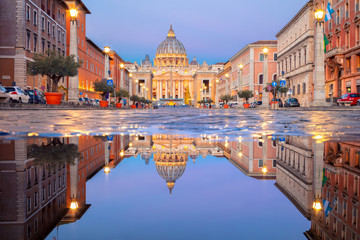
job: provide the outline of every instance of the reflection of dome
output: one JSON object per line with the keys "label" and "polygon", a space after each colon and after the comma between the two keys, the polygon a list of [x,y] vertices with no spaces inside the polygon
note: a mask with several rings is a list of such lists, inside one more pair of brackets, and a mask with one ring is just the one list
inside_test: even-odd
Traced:
{"label": "reflection of dome", "polygon": [[194,57],[192,63],[191,61],[190,65],[198,65],[199,64],[197,60],[196,61],[196,57]]}
{"label": "reflection of dome", "polygon": [[171,25],[167,38],[162,42],[160,44],[158,48],[157,47],[156,55],[158,58],[158,55],[173,54],[184,55],[186,58],[186,52],[185,48],[182,43],[178,40],[176,39],[175,34],[172,28],[172,25]]}
{"label": "reflection of dome", "polygon": [[154,154],[154,159],[156,167],[158,173],[166,182],[171,194],[172,190],[174,187],[175,181],[180,178],[183,174],[185,170],[187,162],[187,158],[186,154],[178,153],[156,153],[158,154]]}

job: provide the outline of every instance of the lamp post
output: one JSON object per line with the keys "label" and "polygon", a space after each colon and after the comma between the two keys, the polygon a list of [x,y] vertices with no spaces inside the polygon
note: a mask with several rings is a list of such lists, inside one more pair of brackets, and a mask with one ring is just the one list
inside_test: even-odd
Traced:
{"label": "lamp post", "polygon": [[[241,63],[239,64],[238,79],[238,91],[239,93],[242,89],[242,77],[243,69],[244,65]],[[240,106],[240,98],[236,97],[238,98],[238,103]]]}
{"label": "lamp post", "polygon": [[263,174],[267,174],[268,171],[266,163],[267,163],[267,135],[263,134],[263,138],[260,140],[263,141],[262,147],[263,161],[263,166],[261,170]]}
{"label": "lamp post", "polygon": [[324,144],[322,140],[322,136],[320,135],[314,137],[313,147],[314,151],[313,160],[313,188],[314,196],[313,209],[316,213],[317,212],[322,209],[322,187],[324,163]]}
{"label": "lamp post", "polygon": [[124,87],[124,78],[123,80],[124,74],[124,67],[125,67],[124,63],[121,63],[120,66],[121,71],[120,84],[120,88],[123,89]]}
{"label": "lamp post", "polygon": [[324,10],[318,9],[315,13],[316,24],[315,47],[315,51],[314,84],[314,99],[313,106],[324,106],[326,101],[325,98],[325,74],[324,63],[325,59],[324,44],[324,31],[323,33],[324,23],[323,19],[324,17]]}
{"label": "lamp post", "polygon": [[[77,19],[78,13],[77,9],[70,9],[70,18],[71,16],[70,25],[70,40],[69,53],[70,55],[74,55],[74,58],[75,62],[78,62],[78,51],[77,30]],[[73,103],[77,103],[79,100],[79,80],[78,75],[77,75],[73,77],[69,77],[68,88],[68,101]]]}
{"label": "lamp post", "polygon": [[219,103],[218,104],[219,100],[218,92],[219,84],[219,79],[217,79],[215,80],[216,84],[216,88],[215,103],[216,107],[218,107]]}
{"label": "lamp post", "polygon": [[263,76],[262,93],[262,104],[263,108],[269,108],[269,95],[264,89],[268,80],[268,64],[267,60],[269,49],[267,48],[263,48],[264,63],[263,66]]}
{"label": "lamp post", "polygon": [[[107,81],[110,77],[110,59],[109,55],[110,51],[110,47],[109,46],[105,46],[104,48],[105,58],[105,78]],[[111,98],[110,100],[110,93],[109,96],[109,100],[108,98],[109,104],[110,107]]]}
{"label": "lamp post", "polygon": [[225,74],[226,80],[226,85],[225,94],[230,94],[229,79],[229,74],[227,73]]}
{"label": "lamp post", "polygon": [[132,90],[132,78],[133,74],[131,73],[129,73],[129,89],[128,87],[129,91],[129,95],[132,96],[133,95]]}

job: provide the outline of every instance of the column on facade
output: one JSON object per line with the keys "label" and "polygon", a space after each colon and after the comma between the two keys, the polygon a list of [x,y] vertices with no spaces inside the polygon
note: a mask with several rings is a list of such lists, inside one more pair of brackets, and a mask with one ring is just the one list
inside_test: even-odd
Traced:
{"label": "column on facade", "polygon": [[161,95],[160,90],[160,83],[158,79],[156,83],[157,89],[157,100],[160,100],[160,93]]}
{"label": "column on facade", "polygon": [[323,40],[324,42],[323,24],[325,24],[321,22],[317,22],[316,25],[315,46],[315,58],[314,79],[314,101],[313,105],[316,106],[321,106],[325,105],[326,100],[325,99],[325,77],[324,62],[325,56],[324,51],[324,47]]}
{"label": "column on facade", "polygon": [[183,83],[185,82],[181,81],[180,82],[180,98],[183,99],[184,98],[183,94],[184,90],[184,84]]}
{"label": "column on facade", "polygon": [[168,81],[165,81],[165,98],[168,98],[169,97],[168,92]]}
{"label": "column on facade", "polygon": [[262,89],[262,104],[263,108],[269,108],[269,93],[268,93],[263,89],[267,86],[268,78],[268,55],[266,54],[264,54],[263,72],[263,83],[261,87]]}
{"label": "column on facade", "polygon": [[212,88],[211,79],[209,82],[209,98],[213,97],[212,96]]}
{"label": "column on facade", "polygon": [[172,97],[175,98],[176,94],[176,85],[177,81],[173,81],[172,92]]}
{"label": "column on facade", "polygon": [[139,96],[139,83],[137,79],[136,86],[136,91],[135,91],[137,96]]}

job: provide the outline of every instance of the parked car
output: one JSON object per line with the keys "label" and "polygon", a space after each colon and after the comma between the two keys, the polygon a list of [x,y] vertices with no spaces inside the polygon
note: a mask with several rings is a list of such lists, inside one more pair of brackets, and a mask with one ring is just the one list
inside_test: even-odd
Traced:
{"label": "parked car", "polygon": [[40,91],[36,90],[25,90],[25,91],[30,97],[29,103],[42,104],[46,104],[46,101],[44,97]]}
{"label": "parked car", "polygon": [[92,105],[95,106],[99,106],[100,105],[99,102],[101,100],[97,99],[94,99]]}
{"label": "parked car", "polygon": [[19,87],[15,86],[11,87],[5,87],[7,93],[10,94],[10,98],[9,101],[12,102],[25,103],[29,103],[30,97],[26,92]]}
{"label": "parked car", "polygon": [[238,108],[238,103],[236,102],[229,102],[228,104],[230,108]]}
{"label": "parked car", "polygon": [[342,95],[337,101],[338,105],[349,105],[353,106],[358,104],[358,102],[360,99],[360,94],[358,93],[349,93]]}
{"label": "parked car", "polygon": [[2,86],[0,86],[0,103],[5,103],[9,102],[10,96],[10,95],[6,93],[6,89]]}
{"label": "parked car", "polygon": [[294,98],[289,98],[291,99],[287,99],[284,104],[284,107],[300,107],[300,102],[299,104],[298,99]]}
{"label": "parked car", "polygon": [[273,100],[275,99],[273,99],[271,100],[270,105],[275,104],[275,103],[279,104],[279,107],[283,107],[283,105],[282,100],[278,98],[278,99]]}

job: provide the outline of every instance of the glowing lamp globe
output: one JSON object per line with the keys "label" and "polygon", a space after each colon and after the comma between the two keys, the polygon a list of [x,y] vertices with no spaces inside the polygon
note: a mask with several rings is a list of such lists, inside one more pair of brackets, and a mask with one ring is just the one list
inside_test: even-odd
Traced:
{"label": "glowing lamp globe", "polygon": [[72,200],[70,204],[70,209],[72,210],[76,210],[78,208],[78,204],[77,201],[73,200]]}

